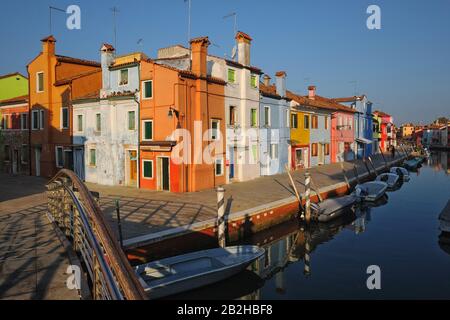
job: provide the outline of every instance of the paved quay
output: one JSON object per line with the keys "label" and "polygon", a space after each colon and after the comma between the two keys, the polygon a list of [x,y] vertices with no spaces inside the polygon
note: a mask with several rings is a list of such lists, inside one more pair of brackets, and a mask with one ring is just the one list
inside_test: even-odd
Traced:
{"label": "paved quay", "polygon": [[33,299],[38,300],[79,300],[80,298],[76,290],[69,290],[65,283],[68,277],[65,273],[68,266],[76,262],[71,260],[72,253],[63,243],[46,216],[45,179],[20,176],[12,176],[0,174],[0,299],[27,300]]}
{"label": "paved quay", "polygon": [[[180,233],[184,230],[199,230],[208,226],[215,221],[217,214],[217,196],[215,190],[209,190],[193,193],[175,194],[123,187],[108,187],[87,183],[89,189],[100,193],[100,204],[103,211],[108,217],[113,227],[117,230],[115,201],[119,199],[123,235],[125,246],[135,246],[143,241],[164,237],[170,234]],[[280,175],[261,177],[251,181],[231,184],[225,186],[226,214],[229,217],[246,214],[270,204],[280,204],[295,200],[295,193],[290,185],[288,174],[280,174]],[[322,192],[330,190],[332,195],[333,190],[346,186],[344,176],[340,165],[336,163],[308,169],[315,185]],[[356,165],[360,178],[368,177],[368,169],[361,159],[356,161],[343,163],[347,176],[351,183],[355,183],[356,179],[353,169]],[[389,153],[383,156],[379,154],[373,157],[373,162],[377,170],[382,170],[385,165],[384,159],[389,162],[394,160]],[[305,170],[296,170],[292,175],[299,192],[304,192],[304,178]],[[404,155],[397,153],[395,161],[399,161]],[[372,173],[375,172],[367,161]]]}

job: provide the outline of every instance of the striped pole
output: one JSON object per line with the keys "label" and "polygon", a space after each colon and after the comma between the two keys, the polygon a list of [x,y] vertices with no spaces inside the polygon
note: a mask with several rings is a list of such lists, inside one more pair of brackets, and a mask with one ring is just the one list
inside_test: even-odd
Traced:
{"label": "striped pole", "polygon": [[304,275],[308,276],[311,275],[311,268],[310,249],[310,245],[307,236],[305,244],[304,264]]}
{"label": "striped pole", "polygon": [[307,223],[309,223],[311,218],[311,201],[310,203],[311,187],[310,189],[311,179],[310,174],[307,170],[305,173],[305,219]]}
{"label": "striped pole", "polygon": [[224,200],[225,190],[223,187],[219,187],[218,189],[217,187],[217,192],[218,214],[218,218],[217,222],[218,228],[218,240],[220,247],[224,248],[226,245],[225,228],[225,204]]}

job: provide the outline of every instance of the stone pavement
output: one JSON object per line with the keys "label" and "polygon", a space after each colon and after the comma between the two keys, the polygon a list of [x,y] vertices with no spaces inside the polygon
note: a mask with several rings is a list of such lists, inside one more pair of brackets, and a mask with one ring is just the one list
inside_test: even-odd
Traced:
{"label": "stone pavement", "polygon": [[[122,224],[123,238],[127,239],[189,225],[217,217],[217,196],[215,190],[209,190],[193,193],[176,194],[124,187],[108,187],[87,183],[89,190],[100,192],[100,206],[117,232],[117,226],[115,204],[115,200],[119,199]],[[226,215],[238,212],[294,196],[296,196],[290,185],[287,173],[280,175],[261,177],[251,181],[226,185]],[[345,181],[340,164],[332,164],[309,169],[313,180],[319,190]],[[344,163],[348,179],[355,178],[353,167],[357,166],[359,174],[367,173],[367,169],[363,162],[359,161]],[[293,171],[293,177],[300,194],[304,191],[304,170]],[[375,166],[379,168],[385,163],[381,155],[375,155],[373,158]],[[387,161],[393,161],[390,155],[384,154]],[[397,160],[401,156],[397,154]]]}
{"label": "stone pavement", "polygon": [[76,290],[68,290],[65,282],[68,277],[65,273],[69,265],[73,264],[69,258],[71,253],[63,245],[46,216],[46,199],[44,191],[45,179],[20,176],[12,176],[0,174],[0,299],[12,299],[16,300],[43,299],[59,300],[64,299],[76,300],[80,298]]}

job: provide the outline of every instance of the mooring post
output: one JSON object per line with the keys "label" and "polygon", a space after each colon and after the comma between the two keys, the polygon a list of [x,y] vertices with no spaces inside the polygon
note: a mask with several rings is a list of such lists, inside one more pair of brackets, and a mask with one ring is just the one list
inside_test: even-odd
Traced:
{"label": "mooring post", "polygon": [[347,187],[348,190],[350,190],[351,186],[350,187],[350,183],[346,174],[346,170],[345,170],[343,162],[340,162],[340,164],[344,177]]}
{"label": "mooring post", "polygon": [[310,175],[310,177],[311,185],[317,195],[318,198],[320,202],[323,202],[323,199],[320,193],[320,189],[316,186],[314,181],[312,177],[312,175]]}
{"label": "mooring post", "polygon": [[369,155],[368,159],[370,163],[374,170],[376,176],[378,176],[378,173],[376,168],[370,156]]}
{"label": "mooring post", "polygon": [[121,222],[120,208],[120,204],[118,199],[116,199],[115,202],[117,217],[118,228],[119,238],[119,242],[121,247],[123,247],[123,238]]}
{"label": "mooring post", "polygon": [[310,186],[311,180],[310,174],[307,170],[305,173],[305,219],[306,223],[309,223],[310,222],[311,214],[311,205],[310,198],[311,190]]}
{"label": "mooring post", "polygon": [[358,173],[356,165],[354,165],[353,170],[354,170],[355,178],[357,182],[357,184],[360,184],[359,175],[359,173]]}
{"label": "mooring post", "polygon": [[226,242],[225,231],[226,231],[225,224],[225,203],[224,199],[225,193],[225,189],[222,187],[218,187],[217,190],[217,198],[218,218],[217,222],[218,230],[218,240],[220,247],[224,248],[226,246]]}
{"label": "mooring post", "polygon": [[363,158],[363,162],[369,174],[369,178],[371,174],[371,171],[367,163],[367,162],[366,158]]}
{"label": "mooring post", "polygon": [[311,271],[310,262],[311,264],[310,255],[310,248],[309,237],[306,233],[306,230],[305,232],[305,244],[304,263],[304,275],[309,276],[311,275]]}
{"label": "mooring post", "polygon": [[387,169],[388,165],[388,164],[383,152],[382,151],[381,146],[379,146],[380,152],[385,163]]}

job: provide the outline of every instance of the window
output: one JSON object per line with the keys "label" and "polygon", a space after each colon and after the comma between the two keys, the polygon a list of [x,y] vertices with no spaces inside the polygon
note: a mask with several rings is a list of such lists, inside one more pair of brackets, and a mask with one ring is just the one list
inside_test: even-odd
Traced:
{"label": "window", "polygon": [[142,85],[144,93],[143,98],[144,99],[152,99],[153,97],[153,81],[151,80],[147,80],[149,81],[143,81],[143,85]]}
{"label": "window", "polygon": [[295,129],[299,128],[298,127],[298,116],[295,112],[294,114],[291,114],[291,127]]}
{"label": "window", "polygon": [[153,179],[153,161],[151,160],[143,160],[143,165],[142,163],[143,169],[143,178],[146,179]]}
{"label": "window", "polygon": [[326,115],[324,118],[325,125],[324,125],[326,130],[328,130],[328,118]]}
{"label": "window", "polygon": [[214,119],[212,119],[211,122],[211,140],[219,140],[220,134],[220,120]]}
{"label": "window", "polygon": [[10,146],[8,145],[4,145],[4,161],[10,161],[11,157],[10,152]]}
{"label": "window", "polygon": [[128,85],[128,69],[123,69],[119,71],[119,86],[123,86]]}
{"label": "window", "polygon": [[21,150],[21,163],[23,164],[27,164],[29,160],[28,151],[28,145],[22,145]]}
{"label": "window", "polygon": [[326,156],[330,155],[330,144],[326,143],[328,144],[324,144],[324,153]]}
{"label": "window", "polygon": [[24,113],[22,114],[21,115],[21,129],[24,130],[28,129],[28,114]]}
{"label": "window", "polygon": [[270,107],[266,106],[264,108],[264,124],[266,127],[270,126]]}
{"label": "window", "polygon": [[147,120],[143,121],[143,131],[142,136],[143,134],[143,140],[149,141],[153,139],[153,121],[151,120]]}
{"label": "window", "polygon": [[228,69],[228,82],[233,83],[235,83],[236,79],[235,70],[233,69]]}
{"label": "window", "polygon": [[96,115],[96,130],[97,132],[101,132],[101,115],[102,114],[98,113]]}
{"label": "window", "polygon": [[128,114],[128,130],[135,130],[136,125],[135,124],[136,122],[135,111],[129,111]]}
{"label": "window", "polygon": [[36,76],[36,88],[38,93],[43,92],[44,90],[44,73],[42,72],[38,72]]}
{"label": "window", "polygon": [[38,110],[33,110],[32,113],[32,130],[38,130],[40,127],[40,122],[39,117],[40,111]]}
{"label": "window", "polygon": [[304,129],[309,129],[309,115],[305,115],[304,118]]}
{"label": "window", "polygon": [[236,107],[234,106],[230,106],[229,109],[229,125],[234,126],[236,123],[237,118],[236,115]]}
{"label": "window", "polygon": [[273,159],[278,159],[278,144],[271,144],[270,147],[270,158]]}
{"label": "window", "polygon": [[311,146],[311,156],[315,157],[316,156],[318,155],[318,145],[317,143],[313,143]]}
{"label": "window", "polygon": [[90,149],[89,152],[89,166],[94,167],[96,166],[96,149]]}
{"label": "window", "polygon": [[78,115],[77,118],[77,128],[78,132],[82,132],[83,130],[83,115]]}
{"label": "window", "polygon": [[318,116],[314,115],[313,117],[312,115],[312,129],[318,129]]}
{"label": "window", "polygon": [[215,175],[218,176],[222,176],[223,174],[223,160],[221,157],[220,159],[216,159],[215,162]]}
{"label": "window", "polygon": [[338,116],[338,128],[339,126],[338,130],[339,129],[342,127],[343,121],[341,116]]}
{"label": "window", "polygon": [[44,110],[40,110],[40,118],[39,116],[40,124],[40,129],[43,130],[44,128],[44,119],[45,121],[44,114],[45,111]]}
{"label": "window", "polygon": [[251,75],[250,82],[251,87],[253,88],[257,88],[257,76],[255,75]]}
{"label": "window", "polygon": [[63,168],[64,164],[63,153],[63,147],[59,146],[57,147],[56,148],[56,166],[59,168]]}
{"label": "window", "polygon": [[10,116],[8,115],[4,115],[2,121],[3,123],[2,128],[6,130],[6,129],[10,129]]}
{"label": "window", "polygon": [[250,119],[250,123],[251,127],[256,127],[258,126],[257,115],[257,109],[251,109]]}
{"label": "window", "polygon": [[67,107],[63,107],[61,110],[61,128],[64,129],[68,129],[69,127],[69,112]]}

